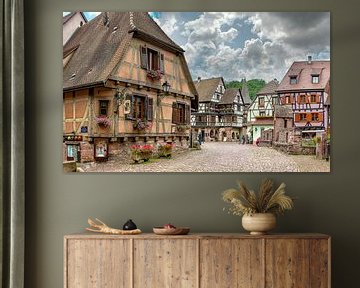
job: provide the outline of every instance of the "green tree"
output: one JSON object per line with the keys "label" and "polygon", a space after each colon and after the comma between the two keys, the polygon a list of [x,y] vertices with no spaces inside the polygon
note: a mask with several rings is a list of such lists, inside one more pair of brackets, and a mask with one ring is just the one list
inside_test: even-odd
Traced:
{"label": "green tree", "polygon": [[[261,79],[250,79],[252,80],[248,80],[247,83],[248,86],[250,99],[253,100],[256,96],[256,95],[266,84],[265,80]],[[231,81],[226,83],[226,87],[229,88],[242,88],[242,82],[238,81]]]}

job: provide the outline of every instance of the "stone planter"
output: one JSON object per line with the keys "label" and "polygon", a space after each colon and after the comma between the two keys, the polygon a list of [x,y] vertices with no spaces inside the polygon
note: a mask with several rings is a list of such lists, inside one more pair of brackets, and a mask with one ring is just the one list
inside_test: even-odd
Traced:
{"label": "stone planter", "polygon": [[262,235],[275,228],[276,224],[276,218],[274,214],[270,213],[254,213],[256,214],[248,215],[243,215],[242,220],[242,225],[245,230],[249,231],[251,235]]}

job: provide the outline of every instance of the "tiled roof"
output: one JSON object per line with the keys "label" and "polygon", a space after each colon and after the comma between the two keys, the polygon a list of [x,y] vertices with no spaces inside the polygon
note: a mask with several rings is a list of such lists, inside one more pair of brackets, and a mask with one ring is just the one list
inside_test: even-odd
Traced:
{"label": "tiled roof", "polygon": [[276,91],[279,85],[279,82],[275,79],[266,84],[257,94],[258,95],[269,95],[276,94]]}
{"label": "tiled roof", "polygon": [[246,80],[247,79],[243,79],[242,81],[242,85],[241,94],[243,98],[244,104],[246,105],[250,105],[251,101],[249,94],[248,86]]}
{"label": "tiled roof", "polygon": [[[325,61],[312,61],[309,63],[308,61],[294,62],[278,86],[277,91],[311,90],[314,89],[324,90],[329,81],[330,77],[330,61],[323,60]],[[316,84],[312,83],[312,75],[319,75],[319,83]],[[297,84],[290,84],[290,76],[297,76]]]}
{"label": "tiled roof", "polygon": [[[136,36],[138,32],[146,35],[151,39],[179,52],[180,57],[184,58],[183,50],[168,37],[148,14],[147,12],[103,12],[91,21],[77,29],[64,47],[64,55],[76,47],[70,60],[63,70],[63,88],[66,89],[80,86],[84,86],[103,82],[109,77],[116,66],[124,56],[131,39]],[[191,81],[190,73],[186,70],[187,78]],[[104,25],[107,14],[108,24]],[[193,86],[194,93],[196,92]]]}
{"label": "tiled roof", "polygon": [[290,107],[286,105],[274,105],[274,117],[277,118],[293,118],[293,112],[292,107]]}
{"label": "tiled roof", "polygon": [[220,104],[232,104],[234,101],[236,97],[239,90],[238,88],[227,88],[219,103]]}
{"label": "tiled roof", "polygon": [[221,80],[222,81],[223,81],[222,77],[215,77],[217,78],[203,79],[194,82],[197,91],[199,96],[199,102],[203,102],[210,101],[218,86]]}

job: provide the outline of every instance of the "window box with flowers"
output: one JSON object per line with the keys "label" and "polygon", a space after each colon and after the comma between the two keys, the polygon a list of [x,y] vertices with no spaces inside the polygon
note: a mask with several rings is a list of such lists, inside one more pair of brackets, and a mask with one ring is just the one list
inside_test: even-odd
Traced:
{"label": "window box with flowers", "polygon": [[165,143],[163,144],[159,144],[158,149],[158,156],[161,157],[170,158],[172,154],[172,150],[175,145],[176,144],[169,143]]}
{"label": "window box with flowers", "polygon": [[152,79],[153,80],[158,80],[162,79],[162,75],[163,75],[161,71],[159,70],[147,70],[147,77]]}
{"label": "window box with flowers", "polygon": [[189,129],[190,129],[190,125],[185,125],[185,124],[183,125],[177,125],[176,127],[176,131],[180,133],[184,133],[185,132]]}
{"label": "window box with flowers", "polygon": [[99,126],[107,128],[106,127],[112,126],[111,125],[112,121],[106,116],[105,115],[101,115],[96,117],[95,116],[95,121]]}
{"label": "window box with flowers", "polygon": [[136,119],[134,123],[133,124],[133,128],[138,131],[143,132],[152,128],[152,122],[149,122],[145,120],[140,119]]}
{"label": "window box with flowers", "polygon": [[153,154],[154,148],[152,145],[146,145],[135,144],[130,147],[131,155],[132,160],[136,163],[140,163],[138,162],[143,161],[145,162],[149,160]]}

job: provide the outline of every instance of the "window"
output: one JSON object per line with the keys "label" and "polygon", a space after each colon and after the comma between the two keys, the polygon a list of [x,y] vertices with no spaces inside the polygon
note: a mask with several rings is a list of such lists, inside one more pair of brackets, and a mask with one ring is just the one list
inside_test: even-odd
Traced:
{"label": "window", "polygon": [[99,115],[102,115],[107,116],[108,112],[108,107],[109,101],[107,100],[99,100]]}
{"label": "window", "polygon": [[290,76],[290,84],[293,84],[291,85],[296,84],[297,84],[297,76]]}
{"label": "window", "polygon": [[301,113],[300,116],[300,121],[306,121],[306,113]]}
{"label": "window", "polygon": [[319,82],[319,75],[312,75],[312,83],[314,84],[318,84]]}
{"label": "window", "polygon": [[164,74],[164,54],[160,53],[160,52],[150,48],[144,47],[146,46],[141,46],[140,49],[140,60],[141,68],[155,71],[160,70],[162,74],[163,72]]}
{"label": "window", "polygon": [[312,121],[319,121],[319,117],[318,113],[312,113]]}
{"label": "window", "polygon": [[287,128],[287,119],[284,119],[284,127],[282,128]]}
{"label": "window", "polygon": [[290,96],[285,96],[285,102],[286,104],[290,104],[291,102]]}
{"label": "window", "polygon": [[153,119],[153,99],[145,95],[127,95],[125,99],[131,103],[130,107],[129,111],[130,110],[128,114],[125,114],[126,119],[138,119],[152,121]]}
{"label": "window", "polygon": [[145,97],[139,96],[134,96],[134,103],[133,118],[138,119],[145,119],[145,101]]}
{"label": "window", "polygon": [[258,100],[258,106],[260,107],[264,107],[265,105],[265,101],[264,97],[259,97]]}
{"label": "window", "polygon": [[278,99],[275,95],[275,97],[272,97],[272,103],[273,105],[277,105],[278,103]]}
{"label": "window", "polygon": [[172,123],[177,124],[189,124],[190,122],[190,105],[188,105],[184,103],[174,102],[173,104],[172,119]]}
{"label": "window", "polygon": [[317,101],[317,95],[313,94],[309,97],[311,97],[311,101],[312,103],[316,103]]}
{"label": "window", "polygon": [[265,113],[265,111],[260,111],[259,114],[259,116],[263,117],[266,116]]}
{"label": "window", "polygon": [[306,103],[306,96],[304,95],[300,95],[299,99],[299,103]]}
{"label": "window", "polygon": [[66,145],[67,147],[67,160],[70,161],[75,160],[73,161],[78,161],[78,154],[79,146],[77,145]]}

